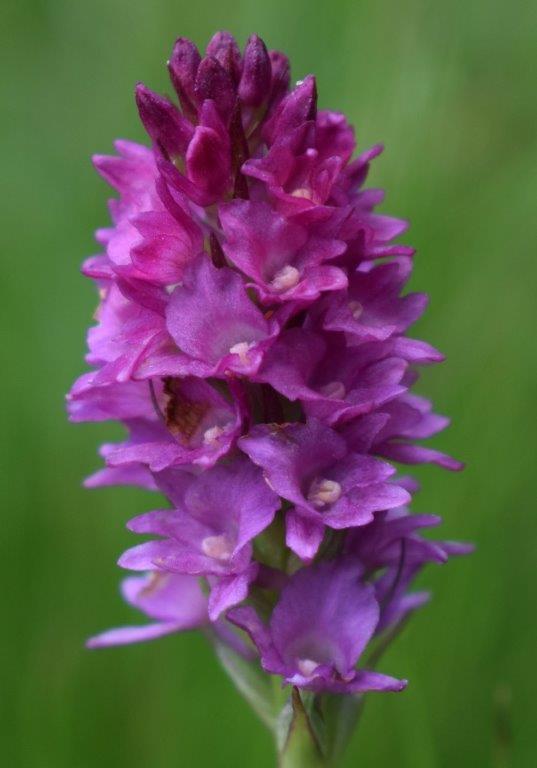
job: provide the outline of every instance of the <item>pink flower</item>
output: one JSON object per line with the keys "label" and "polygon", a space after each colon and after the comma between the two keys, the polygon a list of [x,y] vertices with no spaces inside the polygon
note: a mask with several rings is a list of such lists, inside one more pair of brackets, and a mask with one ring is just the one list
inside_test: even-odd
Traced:
{"label": "pink flower", "polygon": [[465,545],[425,540],[419,531],[440,522],[435,516],[409,514],[413,484],[399,478],[389,461],[411,464],[431,462],[454,471],[463,465],[442,453],[417,443],[441,431],[449,421],[433,413],[430,402],[410,392],[419,367],[444,359],[432,346],[404,335],[426,308],[426,294],[404,292],[411,274],[413,249],[394,241],[408,228],[405,221],[374,212],[384,193],[364,187],[371,161],[382,151],[379,144],[354,159],[355,133],[341,113],[317,110],[316,80],[310,74],[289,90],[289,61],[253,35],[242,53],[230,33],[216,33],[203,56],[186,38],[176,41],[168,66],[178,104],[138,84],[135,99],[152,148],[118,140],[116,157],[95,156],[96,170],[120,195],[110,203],[112,226],[96,233],[103,252],[84,263],[83,272],[95,282],[101,298],[95,325],[88,333],[88,371],[77,380],[68,397],[72,421],[118,420],[127,428],[127,439],[100,449],[107,466],[88,479],[87,485],[132,484],[163,493],[169,505],[131,520],[129,529],[154,538],[132,547],[119,559],[122,567],[147,574],[126,579],[122,590],[126,600],[151,618],[151,624],[108,631],[88,642],[93,647],[133,642],[198,627],[212,634],[218,646],[247,657],[253,653],[237,627],[250,636],[264,670],[301,689],[339,693],[403,689],[404,681],[356,666],[378,635],[395,626],[426,601],[427,593],[409,591],[412,580],[425,564],[469,551]]}

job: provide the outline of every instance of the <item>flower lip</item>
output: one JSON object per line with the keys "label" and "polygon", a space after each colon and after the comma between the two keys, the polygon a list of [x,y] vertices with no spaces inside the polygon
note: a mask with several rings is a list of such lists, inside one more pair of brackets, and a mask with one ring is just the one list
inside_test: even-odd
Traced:
{"label": "flower lip", "polygon": [[292,538],[289,526],[299,525],[302,531],[306,519],[309,535],[315,536],[317,548],[320,543],[318,524],[340,529],[363,525],[371,521],[374,512],[399,506],[407,502],[410,497],[406,490],[388,481],[394,470],[385,463],[368,456],[349,453],[345,440],[332,429],[315,419],[311,419],[305,424],[295,424],[282,427],[275,431],[267,427],[256,427],[238,441],[239,446],[253,462],[262,468],[271,487],[283,498],[295,505],[287,517],[288,544]]}
{"label": "flower lip", "polygon": [[281,303],[293,300],[314,301],[321,293],[343,289],[347,284],[347,274],[328,263],[341,254],[345,247],[343,242],[332,237],[320,237],[311,235],[306,227],[272,210],[266,202],[234,200],[219,207],[219,215],[225,237],[223,248],[229,261],[252,279],[248,286],[255,290],[263,304]]}
{"label": "flower lip", "polygon": [[228,615],[230,620],[248,633],[260,652],[263,667],[268,671],[282,676],[287,683],[315,691],[331,691],[337,693],[361,692],[368,690],[401,690],[406,683],[384,675],[354,669],[378,622],[379,610],[372,586],[360,583],[361,567],[347,559],[316,564],[295,573],[284,586],[267,627],[262,623],[253,608],[244,606],[232,610]]}
{"label": "flower lip", "polygon": [[248,297],[245,286],[240,276],[228,267],[215,268],[208,258],[203,257],[198,259],[185,276],[184,284],[177,286],[170,297],[166,313],[168,330],[179,348],[193,359],[201,361],[208,366],[207,375],[220,375],[229,370],[245,373],[255,373],[262,361],[265,348],[278,331],[278,324],[267,321],[261,312]]}

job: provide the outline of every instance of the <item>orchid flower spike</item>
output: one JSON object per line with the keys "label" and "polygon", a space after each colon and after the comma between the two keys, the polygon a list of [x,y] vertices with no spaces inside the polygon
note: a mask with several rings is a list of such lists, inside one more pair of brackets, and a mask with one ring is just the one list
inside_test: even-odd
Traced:
{"label": "orchid flower spike", "polygon": [[[315,77],[308,75],[291,88],[288,59],[252,34],[242,52],[229,32],[215,34],[203,55],[186,38],[178,38],[167,64],[177,99],[165,98],[139,83],[135,100],[149,140],[147,146],[120,139],[113,156],[95,156],[95,169],[118,195],[110,202],[112,225],[96,233],[101,252],[85,262],[81,271],[95,283],[100,299],[95,325],[89,329],[87,361],[91,369],[75,382],[67,400],[72,421],[118,420],[127,430],[123,441],[101,447],[105,467],[85,481],[88,486],[135,485],[158,493],[157,508],[130,521],[129,530],[150,537],[122,554],[118,564],[132,573],[123,581],[123,597],[147,617],[148,623],[105,631],[87,641],[90,647],[123,645],[200,627],[212,639],[219,657],[239,688],[277,735],[281,765],[334,765],[335,728],[368,691],[403,691],[405,670],[376,671],[381,652],[428,595],[410,589],[422,567],[471,551],[468,545],[425,539],[422,531],[441,522],[437,517],[409,512],[416,483],[398,475],[394,464],[432,463],[449,470],[461,469],[459,461],[421,443],[448,425],[426,399],[411,392],[419,367],[440,362],[443,356],[427,343],[405,335],[427,306],[426,294],[404,292],[412,271],[413,249],[397,241],[408,223],[374,211],[383,194],[365,186],[371,161],[382,151],[379,144],[356,155],[355,132],[342,113],[318,109]],[[282,692],[268,683],[272,675],[281,678]]]}

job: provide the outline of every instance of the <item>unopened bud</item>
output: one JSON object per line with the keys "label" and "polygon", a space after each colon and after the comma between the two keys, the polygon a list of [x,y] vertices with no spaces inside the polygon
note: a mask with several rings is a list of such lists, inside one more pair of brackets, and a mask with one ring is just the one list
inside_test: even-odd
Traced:
{"label": "unopened bud", "polygon": [[271,64],[267,50],[263,41],[256,35],[252,35],[249,39],[245,51],[243,69],[239,87],[239,97],[244,104],[254,107],[260,106],[269,94],[271,82]]}
{"label": "unopened bud", "polygon": [[197,72],[201,59],[201,57],[195,45],[189,40],[185,38],[178,38],[174,46],[171,57],[168,63],[168,67],[170,78],[179,98],[183,110],[189,118],[195,117],[196,113],[195,80]]}
{"label": "unopened bud", "polygon": [[179,155],[184,155],[192,136],[192,126],[181,114],[177,108],[167,99],[155,93],[141,83],[136,86],[136,101],[141,119],[147,132],[153,141],[168,155],[173,158]]}
{"label": "unopened bud", "polygon": [[228,31],[220,31],[215,34],[207,46],[205,55],[215,58],[227,72],[235,84],[239,81],[241,74],[241,54],[235,38]]}
{"label": "unopened bud", "polygon": [[231,114],[236,99],[234,86],[230,75],[218,61],[214,58],[209,56],[204,58],[199,66],[196,79],[195,90],[196,97],[199,103],[207,99],[213,100],[220,114],[224,119],[228,119]]}

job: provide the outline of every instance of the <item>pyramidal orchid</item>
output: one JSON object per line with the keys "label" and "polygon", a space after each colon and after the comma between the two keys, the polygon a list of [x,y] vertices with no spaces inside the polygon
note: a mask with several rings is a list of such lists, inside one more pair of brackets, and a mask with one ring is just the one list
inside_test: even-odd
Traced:
{"label": "pyramidal orchid", "polygon": [[392,464],[433,463],[450,470],[461,469],[457,461],[421,443],[448,425],[426,400],[410,392],[420,366],[441,362],[443,356],[427,343],[405,335],[427,306],[424,293],[404,293],[412,269],[413,249],[396,241],[407,222],[374,212],[383,192],[364,187],[371,161],[382,151],[378,145],[355,156],[355,133],[341,113],[318,109],[315,78],[311,75],[291,86],[288,59],[253,34],[242,53],[231,34],[218,32],[202,56],[188,39],[178,38],[167,66],[177,98],[165,98],[139,83],[135,100],[151,146],[117,140],[115,156],[95,156],[95,169],[119,194],[110,202],[111,226],[96,233],[101,252],[84,263],[82,272],[94,281],[101,297],[95,324],[88,333],[88,371],[77,380],[67,399],[72,421],[120,420],[126,430],[124,441],[100,449],[106,466],[87,480],[88,487],[129,484],[157,492],[156,509],[131,520],[128,529],[145,537],[121,556],[118,565],[130,572],[122,584],[123,597],[147,618],[139,625],[105,631],[87,641],[92,648],[138,642],[196,628],[203,629],[238,688],[274,732],[281,766],[335,765],[350,735],[366,691],[402,691],[408,683],[389,670],[376,670],[383,650],[429,595],[410,589],[422,567],[469,551],[469,546],[427,539],[421,533],[440,522],[436,516],[411,513],[408,506],[417,485]]}

